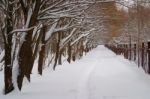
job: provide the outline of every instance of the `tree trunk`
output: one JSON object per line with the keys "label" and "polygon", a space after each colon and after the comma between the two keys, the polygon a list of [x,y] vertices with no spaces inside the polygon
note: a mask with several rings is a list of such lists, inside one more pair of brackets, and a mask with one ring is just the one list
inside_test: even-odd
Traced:
{"label": "tree trunk", "polygon": [[132,44],[131,40],[131,36],[130,35],[129,42],[129,60],[132,60],[132,53],[131,46],[132,48],[131,42]]}
{"label": "tree trunk", "polygon": [[[5,87],[4,92],[6,94],[12,91],[14,88],[12,81],[12,69],[13,67],[11,63],[11,54],[12,40],[12,36],[13,35],[9,34],[13,29],[13,19],[12,21],[13,16],[12,11],[13,13],[13,4],[9,4],[8,2],[8,13],[6,21],[6,33],[7,31],[6,35],[8,35],[4,37],[7,39],[4,40],[5,46],[4,44],[5,52],[5,56],[4,60],[5,58],[4,76]],[[9,0],[12,2],[13,2],[13,0]]]}
{"label": "tree trunk", "polygon": [[72,42],[69,42],[68,47],[68,56],[67,60],[70,64],[71,62],[72,52],[71,49],[72,51],[72,46],[69,44]]}
{"label": "tree trunk", "polygon": [[76,49],[75,47],[72,55],[72,60],[75,61],[76,59],[76,51],[75,53]]}
{"label": "tree trunk", "polygon": [[134,44],[134,61],[136,61],[136,44]]}
{"label": "tree trunk", "polygon": [[42,74],[42,72],[45,60],[45,45],[42,45],[41,50],[39,53],[38,68],[38,72],[41,76]]}
{"label": "tree trunk", "polygon": [[63,50],[61,50],[59,54],[58,61],[58,65],[62,65],[62,54]]}
{"label": "tree trunk", "polygon": [[145,61],[144,56],[144,47],[145,47],[144,43],[142,43],[141,56],[141,65],[144,69],[144,59]]}
{"label": "tree trunk", "polygon": [[55,57],[55,58],[54,62],[55,61],[53,68],[53,70],[55,70],[58,60],[60,52],[60,45],[59,47],[60,43],[61,34],[60,33],[56,34],[58,35],[58,41],[56,45],[56,50],[55,54],[56,52]]}
{"label": "tree trunk", "polygon": [[56,50],[55,58],[54,63],[55,61],[53,68],[53,70],[55,70],[57,63],[59,55],[59,43],[57,41],[57,43],[56,47],[57,45]]}
{"label": "tree trunk", "polygon": [[45,60],[46,48],[46,43],[45,39],[46,29],[45,31],[46,27],[44,25],[41,31],[42,35],[43,33],[42,37],[42,41],[41,39],[42,43],[41,49],[39,53],[38,67],[38,72],[41,76],[42,74],[42,72]]}
{"label": "tree trunk", "polygon": [[150,75],[150,42],[148,42],[148,72]]}

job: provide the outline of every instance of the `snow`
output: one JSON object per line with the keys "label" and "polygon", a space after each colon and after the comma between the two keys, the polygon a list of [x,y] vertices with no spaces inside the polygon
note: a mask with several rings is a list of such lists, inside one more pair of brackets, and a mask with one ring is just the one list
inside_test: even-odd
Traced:
{"label": "snow", "polygon": [[[140,68],[139,68],[133,63],[123,58],[123,56],[118,56],[103,46],[99,46],[87,54],[86,56],[79,60],[70,64],[66,62],[61,66],[56,67],[56,71],[52,71],[48,68],[45,69],[42,77],[35,73],[32,74],[32,80],[30,84],[26,82],[24,82],[24,84],[23,88],[21,92],[15,91],[14,92],[7,95],[7,96],[0,94],[0,99],[55,99],[150,99],[150,76],[144,73],[144,71]],[[3,76],[1,71],[0,73],[0,89],[4,88],[3,87]]]}

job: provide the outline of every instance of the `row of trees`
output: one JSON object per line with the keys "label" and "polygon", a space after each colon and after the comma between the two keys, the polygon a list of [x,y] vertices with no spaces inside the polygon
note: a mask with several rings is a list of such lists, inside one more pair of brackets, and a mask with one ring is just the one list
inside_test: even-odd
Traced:
{"label": "row of trees", "polygon": [[[117,39],[116,37],[116,41],[118,41],[124,43],[129,43],[130,37],[133,43],[136,42],[140,42],[138,43],[145,41],[147,41],[150,37],[149,32],[148,34],[149,30],[149,24],[150,26],[149,20],[150,22],[149,18],[150,14],[149,15],[150,8],[149,4],[150,4],[147,0],[133,0],[132,4],[128,5],[127,4],[127,8],[126,10],[122,10],[122,13],[123,11],[125,18],[124,16],[124,20],[126,21],[122,22],[121,28],[119,30],[120,36],[119,34]],[[122,36],[123,38],[123,39],[121,38]]]}
{"label": "row of trees", "polygon": [[36,59],[38,62],[38,73],[42,75],[42,73],[44,66],[48,66],[53,63],[53,70],[55,70],[57,65],[62,63],[62,57],[65,57],[69,63],[76,60],[78,58],[82,57],[84,53],[86,53],[90,50],[98,45],[100,40],[99,41],[100,33],[106,32],[106,27],[103,23],[105,22],[103,20],[104,16],[102,13],[101,15],[89,14],[89,10],[91,6],[96,4],[104,2],[104,0],[0,0],[0,33],[2,34],[4,45],[4,50],[1,55],[1,62],[4,63],[4,80],[5,84],[4,89],[4,95],[14,90],[14,88],[18,88],[21,90],[24,77],[26,77],[30,82],[31,78],[30,76]]}
{"label": "row of trees", "polygon": [[12,91],[16,88],[21,90],[24,77],[26,77],[30,82],[31,78],[30,76],[34,65],[38,61],[38,72],[41,76],[44,67],[52,65],[53,70],[55,70],[57,65],[61,65],[64,57],[70,63],[75,60],[80,58],[86,53],[99,44],[107,43],[115,36],[119,33],[118,31],[123,20],[118,20],[118,15],[124,16],[127,13],[123,11],[118,11],[117,8],[116,2],[120,4],[124,4],[123,0],[62,0],[0,0],[0,32],[3,38],[4,49],[2,53],[0,58],[0,62],[4,64],[4,80],[5,84],[4,91],[4,95]]}
{"label": "row of trees", "polygon": [[[141,65],[140,61],[141,57],[140,58],[141,52],[143,49],[147,49],[148,48],[148,44],[150,37],[150,19],[149,21],[150,13],[150,4],[149,0],[132,0],[125,3],[122,5],[126,7],[126,10],[122,9],[121,10],[122,13],[124,13],[123,21],[120,28],[118,30],[119,35],[112,39],[110,43],[111,44],[117,45],[124,44],[129,45],[128,48],[128,49],[130,53],[130,58],[131,56],[131,50],[132,50],[136,49],[137,57],[134,61],[138,62],[137,63],[139,67]],[[147,57],[147,55],[144,56]],[[146,61],[145,59],[144,61]]]}

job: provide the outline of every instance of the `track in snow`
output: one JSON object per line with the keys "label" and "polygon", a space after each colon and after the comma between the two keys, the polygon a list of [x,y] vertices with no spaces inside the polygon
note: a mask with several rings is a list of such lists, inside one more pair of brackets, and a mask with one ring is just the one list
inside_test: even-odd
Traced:
{"label": "track in snow", "polygon": [[86,98],[81,98],[84,99],[150,99],[150,94],[149,96],[150,88],[150,76],[145,74],[145,73],[134,64],[125,59],[124,60],[122,56],[118,56],[106,48],[102,46],[101,46],[95,49],[95,55],[98,56],[97,59],[98,62],[95,62],[94,67],[94,69],[91,69],[90,73],[86,76],[89,76],[84,78],[86,78],[86,83],[84,82],[86,86],[86,88],[85,92],[89,94],[86,95]]}

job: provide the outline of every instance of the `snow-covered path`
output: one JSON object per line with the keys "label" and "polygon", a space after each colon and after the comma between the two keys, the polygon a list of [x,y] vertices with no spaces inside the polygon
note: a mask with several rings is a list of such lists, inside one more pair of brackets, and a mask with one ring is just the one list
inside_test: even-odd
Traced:
{"label": "snow-covered path", "polygon": [[[112,52],[103,46],[99,46],[84,57],[82,59],[71,64],[65,63],[57,68],[56,71],[50,71],[49,69],[45,69],[44,74],[42,77],[36,74],[32,74],[32,82],[29,84],[25,82],[25,84],[23,88],[21,93],[16,91],[6,96],[0,94],[0,99],[150,99],[150,76],[145,74],[142,69],[137,68],[135,64],[130,62],[126,60],[121,56],[117,56]],[[2,89],[3,84],[1,78],[0,81],[0,89]],[[2,75],[0,72],[0,79]]]}

